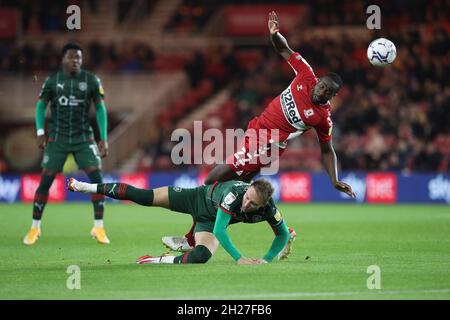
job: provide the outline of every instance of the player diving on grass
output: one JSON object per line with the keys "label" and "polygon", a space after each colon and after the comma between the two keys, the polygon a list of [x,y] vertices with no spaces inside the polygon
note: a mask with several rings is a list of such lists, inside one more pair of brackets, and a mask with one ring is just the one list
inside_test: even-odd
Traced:
{"label": "player diving on grass", "polygon": [[[243,144],[236,149],[240,151],[235,153],[227,159],[225,164],[216,165],[205,179],[205,185],[218,181],[236,180],[251,181],[265,165],[260,161],[249,161],[253,159],[261,159],[251,149],[252,145],[259,148],[270,143],[275,143],[278,148],[278,155],[281,156],[287,147],[287,141],[301,135],[312,127],[316,131],[322,156],[322,163],[330,178],[332,185],[339,191],[344,193],[354,199],[355,195],[350,185],[338,180],[337,159],[332,143],[332,135],[331,106],[329,101],[337,94],[342,86],[342,79],[336,73],[329,73],[323,77],[318,79],[311,67],[301,55],[290,48],[285,38],[279,33],[279,23],[277,14],[273,11],[269,13],[268,26],[271,41],[275,49],[287,62],[295,72],[295,77],[288,87],[268,105],[261,115],[251,120],[248,125]],[[163,237],[163,243],[171,249],[181,251],[189,249],[196,244],[192,232],[195,227],[195,221],[190,231],[183,237],[174,236]],[[291,237],[287,246],[280,254],[281,259],[286,258],[291,249],[292,244],[295,239],[295,231],[291,230]],[[271,136],[271,130],[277,130],[278,137]]]}
{"label": "player diving on grass", "polygon": [[[153,189],[139,189],[127,184],[121,183],[94,184],[82,182],[70,177],[67,188],[71,191],[105,195],[114,199],[129,200],[144,206],[162,207],[177,212],[190,214],[195,222],[194,234],[195,245],[191,250],[180,255],[143,256],[137,259],[137,263],[141,264],[150,263],[172,263],[176,264],[195,263],[206,263],[215,252],[220,244],[238,264],[260,264],[270,262],[277,256],[286,245],[289,239],[289,232],[285,221],[276,207],[272,198],[273,188],[269,182],[262,179],[249,183],[238,181],[216,182],[211,184],[189,189],[174,187],[164,187]],[[227,230],[228,225],[241,222],[246,223],[255,223],[267,221],[275,233],[275,237],[269,250],[262,258],[255,259],[244,257],[235,246],[229,236]]]}

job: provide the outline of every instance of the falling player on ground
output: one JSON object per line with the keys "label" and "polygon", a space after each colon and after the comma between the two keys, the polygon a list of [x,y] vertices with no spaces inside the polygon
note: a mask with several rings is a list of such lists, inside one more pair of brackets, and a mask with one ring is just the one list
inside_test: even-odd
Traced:
{"label": "falling player on ground", "polygon": [[[70,177],[67,188],[71,191],[97,194],[102,194],[115,199],[130,200],[141,205],[161,207],[177,212],[190,214],[196,224],[193,232],[195,240],[195,246],[190,251],[178,256],[170,255],[152,256],[146,255],[137,259],[138,264],[151,263],[206,263],[218,248],[219,244],[225,249],[238,264],[258,264],[271,262],[285,246],[289,239],[289,232],[285,222],[272,200],[273,188],[267,180],[255,180],[251,184],[240,181],[229,181],[187,189],[175,187],[163,187],[155,189],[139,189],[127,184],[121,183],[94,184],[81,182]],[[268,252],[260,259],[245,258],[234,245],[229,236],[227,230],[228,225],[240,222],[247,223],[256,223],[263,221],[267,221],[275,233],[275,237]]]}
{"label": "falling player on ground", "polygon": [[[68,44],[63,47],[62,54],[62,69],[50,75],[43,85],[36,108],[37,145],[44,150],[41,179],[35,194],[33,205],[32,226],[23,241],[26,245],[33,245],[41,234],[41,218],[48,199],[49,190],[57,173],[61,171],[68,155],[72,153],[79,168],[85,171],[91,182],[102,183],[101,159],[108,154],[107,131],[107,114],[104,102],[104,92],[100,80],[97,76],[82,69],[82,48],[75,44]],[[104,204],[104,195],[93,195],[92,200],[94,211],[94,226],[91,231],[91,235],[100,243],[109,244],[103,225]],[[92,100],[96,110],[96,118],[100,135],[98,147],[94,139],[93,130],[90,125],[89,112]],[[49,102],[51,103],[51,116],[48,126],[48,134],[46,135],[44,129],[46,107]]]}
{"label": "falling player on ground", "polygon": [[[258,174],[264,164],[259,161],[250,161],[258,158],[250,146],[262,147],[272,141],[279,147],[278,153],[280,157],[287,147],[287,141],[302,134],[306,131],[315,128],[320,145],[323,165],[329,176],[332,184],[337,190],[344,193],[354,199],[355,195],[350,185],[338,180],[337,159],[332,143],[332,124],[329,101],[338,93],[342,85],[342,80],[336,73],[330,73],[318,79],[311,67],[301,55],[290,48],[286,39],[279,33],[279,22],[276,13],[272,11],[269,15],[268,26],[271,41],[275,49],[287,62],[295,72],[295,77],[289,86],[277,97],[270,103],[260,116],[251,120],[248,125],[244,142],[238,149],[239,151],[229,157],[225,164],[216,165],[205,179],[205,184],[209,184],[215,181],[240,180],[249,181]],[[163,237],[163,243],[173,250],[185,251],[190,249],[195,243],[192,232],[195,227],[195,223],[184,237],[175,236]],[[295,239],[295,232],[293,230],[290,242],[280,254],[279,259],[286,258]],[[271,128],[277,130],[278,137],[275,142],[270,135]],[[252,134],[256,131],[257,135]]]}

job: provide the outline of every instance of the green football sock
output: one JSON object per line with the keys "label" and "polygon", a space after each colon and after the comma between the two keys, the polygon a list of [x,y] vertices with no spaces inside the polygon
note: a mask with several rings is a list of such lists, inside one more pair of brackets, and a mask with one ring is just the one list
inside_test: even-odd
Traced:
{"label": "green football sock", "polygon": [[212,254],[208,248],[202,245],[197,245],[192,251],[184,253],[185,254],[175,257],[173,264],[182,264],[201,263],[205,263],[211,258]]}
{"label": "green football sock", "polygon": [[[93,204],[94,212],[94,219],[97,220],[101,220],[103,219],[104,211],[104,195],[94,194],[91,197],[91,199]],[[91,183],[98,183],[96,184],[103,182],[103,179],[102,174],[100,170],[96,170],[89,173],[88,172],[88,176],[90,179]]]}
{"label": "green football sock", "polygon": [[54,180],[55,175],[50,175],[42,174],[40,183],[35,193],[33,204],[33,220],[41,220],[43,212],[48,199],[49,190]]}
{"label": "green football sock", "polygon": [[126,200],[130,200],[141,205],[146,206],[152,206],[153,203],[154,193],[152,189],[140,189],[127,184],[121,183],[107,183],[103,184],[97,184],[97,193],[102,194],[115,199]]}

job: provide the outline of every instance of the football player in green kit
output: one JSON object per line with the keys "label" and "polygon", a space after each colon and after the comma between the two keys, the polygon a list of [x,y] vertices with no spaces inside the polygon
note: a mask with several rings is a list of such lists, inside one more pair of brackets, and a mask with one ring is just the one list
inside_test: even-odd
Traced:
{"label": "football player in green kit", "polygon": [[[137,263],[141,264],[150,263],[168,263],[172,264],[197,263],[206,263],[215,252],[220,244],[238,264],[261,264],[270,262],[278,255],[288,242],[290,235],[285,221],[276,207],[272,198],[273,188],[267,180],[256,180],[251,183],[239,181],[216,182],[213,184],[187,189],[176,187],[164,187],[153,189],[139,189],[127,184],[119,183],[96,184],[81,182],[70,177],[67,188],[71,191],[102,194],[115,199],[130,200],[141,205],[161,207],[177,212],[190,214],[196,223],[194,231],[195,247],[190,251],[178,256],[171,255],[151,256],[146,255],[137,259]],[[240,222],[247,223],[257,223],[257,222],[267,221],[274,231],[275,237],[269,250],[262,258],[255,259],[244,257],[234,245],[227,232],[227,225]]]}
{"label": "football player in green kit", "polygon": [[[23,240],[26,245],[34,245],[41,233],[40,225],[43,211],[48,199],[49,190],[57,173],[61,172],[67,156],[72,153],[79,168],[85,172],[93,183],[101,183],[103,179],[101,171],[101,158],[108,155],[107,130],[107,114],[104,102],[104,92],[99,78],[93,74],[81,69],[83,49],[78,45],[70,43],[64,46],[62,50],[62,68],[48,77],[42,87],[36,107],[36,116],[37,138],[39,147],[44,149],[41,179],[34,198],[32,224],[31,228]],[[94,226],[91,231],[91,235],[100,243],[109,244],[103,225],[104,195],[93,194],[92,199],[94,210]],[[89,120],[89,111],[92,101],[96,111],[96,118],[100,135],[100,140],[97,147]],[[46,106],[50,101],[51,115],[46,135],[44,127]]]}

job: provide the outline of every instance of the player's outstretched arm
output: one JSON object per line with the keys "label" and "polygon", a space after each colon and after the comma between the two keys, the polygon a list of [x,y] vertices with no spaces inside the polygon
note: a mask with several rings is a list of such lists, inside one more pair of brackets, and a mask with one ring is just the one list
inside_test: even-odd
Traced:
{"label": "player's outstretched arm", "polygon": [[46,145],[47,139],[45,133],[44,127],[45,123],[45,117],[46,107],[48,103],[48,102],[42,99],[39,99],[36,105],[35,116],[35,120],[37,132],[37,143],[39,147],[43,149]]}
{"label": "player's outstretched arm", "polygon": [[95,102],[95,106],[96,110],[96,117],[97,123],[99,130],[100,136],[100,140],[98,144],[101,158],[103,158],[107,156],[109,152],[109,147],[107,141],[107,113],[103,98],[99,100]]}
{"label": "player's outstretched arm", "polygon": [[262,257],[263,261],[270,262],[278,255],[287,244],[289,240],[290,234],[287,226],[284,220],[280,223],[280,224],[274,227],[273,228],[276,236],[275,237],[269,250],[263,258]]}
{"label": "player's outstretched arm", "polygon": [[257,260],[244,257],[241,254],[238,250],[234,245],[229,236],[226,228],[229,223],[231,219],[230,215],[225,212],[219,208],[216,217],[215,225],[213,231],[214,235],[222,246],[232,257],[238,264],[261,264],[262,262]]}
{"label": "player's outstretched arm", "polygon": [[280,34],[279,29],[279,23],[277,15],[274,11],[269,13],[268,26],[270,34],[271,41],[276,51],[286,60],[288,60],[290,56],[294,53],[292,49],[288,45],[286,38]]}
{"label": "player's outstretched arm", "polygon": [[331,140],[327,142],[320,144],[322,156],[322,161],[325,168],[329,176],[334,187],[341,192],[345,193],[350,197],[355,198],[355,194],[352,190],[351,186],[344,182],[338,181],[337,164],[337,158]]}

